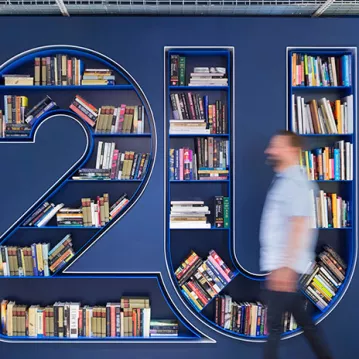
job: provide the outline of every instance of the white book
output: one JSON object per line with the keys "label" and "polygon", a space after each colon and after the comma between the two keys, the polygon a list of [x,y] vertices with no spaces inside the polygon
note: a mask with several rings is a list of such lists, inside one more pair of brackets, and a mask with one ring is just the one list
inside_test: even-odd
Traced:
{"label": "white book", "polygon": [[301,97],[299,96],[297,96],[297,110],[298,114],[297,119],[298,117],[298,132],[299,134],[303,134],[303,123],[302,114]]}
{"label": "white book", "polygon": [[79,312],[80,304],[78,303],[70,303],[69,308],[69,330],[70,338],[77,338],[78,336],[78,324]]}
{"label": "white book", "polygon": [[200,229],[211,228],[211,224],[209,223],[197,223],[197,221],[187,221],[183,222],[170,222],[170,228],[173,229]]}
{"label": "white book", "polygon": [[101,162],[101,155],[103,143],[104,142],[100,141],[99,140],[97,148],[96,165],[96,169],[100,169],[101,167],[100,168]]}
{"label": "white book", "polygon": [[48,255],[50,248],[50,244],[48,243],[43,243],[42,246],[43,265],[44,271],[44,276],[50,276],[50,274],[48,262]]}
{"label": "white book", "polygon": [[184,206],[177,206],[173,205],[171,208],[171,213],[180,213],[195,212],[200,213],[209,212],[209,207],[207,206],[200,207]]}
{"label": "white book", "polygon": [[47,213],[40,221],[37,225],[37,227],[41,227],[47,224],[56,214],[64,205],[63,203],[57,205],[49,211]]}

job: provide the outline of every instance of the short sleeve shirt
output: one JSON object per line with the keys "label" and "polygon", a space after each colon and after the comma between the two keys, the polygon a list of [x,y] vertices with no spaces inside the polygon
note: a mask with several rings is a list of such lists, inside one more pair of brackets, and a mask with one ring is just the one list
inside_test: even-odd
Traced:
{"label": "short sleeve shirt", "polygon": [[[281,267],[290,265],[290,267],[299,273],[305,273],[310,263],[314,258],[317,238],[317,231],[315,228],[315,199],[318,189],[314,183],[308,181],[306,175],[300,166],[293,166],[288,168],[284,171],[276,175],[268,192],[263,210],[261,222],[260,235],[261,250],[260,257],[260,266],[262,271],[272,271]],[[288,241],[290,237],[290,221],[292,217],[299,217],[309,217],[308,231],[304,231],[302,240],[303,244],[293,260],[287,258]]]}

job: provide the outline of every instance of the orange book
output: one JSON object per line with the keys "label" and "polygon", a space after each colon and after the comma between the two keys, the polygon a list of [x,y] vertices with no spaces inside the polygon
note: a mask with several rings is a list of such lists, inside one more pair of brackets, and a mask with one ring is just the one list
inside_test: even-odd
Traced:
{"label": "orange book", "polygon": [[336,100],[335,103],[335,119],[337,120],[337,124],[338,132],[339,134],[343,133],[342,128],[341,108],[341,104],[340,100]]}

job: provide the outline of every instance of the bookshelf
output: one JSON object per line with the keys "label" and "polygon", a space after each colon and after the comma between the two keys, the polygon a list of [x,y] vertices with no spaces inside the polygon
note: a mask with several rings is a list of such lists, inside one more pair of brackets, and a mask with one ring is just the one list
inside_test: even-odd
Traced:
{"label": "bookshelf", "polygon": [[[236,339],[252,340],[252,338],[227,330],[215,324],[214,319],[215,297],[220,294],[229,293],[239,297],[238,283],[245,285],[247,298],[254,294],[259,282],[255,280],[248,280],[247,276],[233,260],[232,250],[231,246],[233,242],[232,209],[233,178],[232,171],[233,167],[232,150],[233,138],[232,127],[233,119],[232,106],[233,100],[234,48],[198,47],[181,48],[175,47],[165,47],[165,163],[166,229],[166,251],[167,263],[173,284],[179,296],[190,310],[207,325],[220,333]],[[229,282],[212,297],[200,309],[180,285],[175,272],[179,265],[184,262],[191,250],[204,260],[212,248],[223,259],[233,276]],[[197,141],[228,141],[226,149],[228,176],[219,179],[207,178],[194,178],[195,166],[193,159],[194,154],[199,155]],[[204,206],[209,208],[211,212],[207,218],[210,224],[209,228],[172,228],[171,223],[171,201],[203,201]],[[191,75],[196,67],[225,67],[227,83],[220,86],[212,85],[197,86],[190,83],[195,76]],[[187,110],[181,109],[184,119],[198,119],[202,106],[200,98],[203,98],[203,110],[207,125],[207,129],[211,128],[210,132],[179,130],[171,126],[176,115],[173,111],[187,105]],[[224,196],[229,198],[229,224],[227,228],[214,226],[214,196]],[[178,150],[182,148],[192,150],[192,166],[189,178],[184,176],[180,178],[172,154],[169,149],[174,149],[174,158],[181,156]],[[173,84],[173,56],[185,57],[185,74],[181,80],[180,68],[178,75],[178,84]],[[225,119],[226,125],[222,127],[222,131],[215,131],[213,115],[208,108],[212,105],[216,105],[216,109],[226,107],[222,117],[217,116],[218,121]],[[199,110],[194,106],[195,113],[190,114],[191,99],[198,101]],[[264,338],[253,338],[253,340],[259,340]]]}
{"label": "bookshelf", "polygon": [[[266,335],[262,332],[244,334],[217,324],[215,313],[216,300],[223,295],[229,296],[238,303],[259,301],[260,286],[265,277],[246,272],[237,261],[233,252],[234,234],[233,224],[226,228],[216,228],[212,225],[208,228],[175,228],[171,225],[173,201],[201,201],[213,211],[213,197],[220,195],[230,198],[229,219],[233,212],[234,204],[231,197],[234,192],[232,154],[234,133],[232,132],[234,119],[232,111],[233,91],[233,55],[229,49],[183,48],[170,47],[165,49],[165,124],[166,134],[165,139],[166,159],[165,163],[166,226],[166,253],[169,270],[173,284],[182,300],[193,313],[208,326],[220,333],[231,338],[248,341],[265,341]],[[197,133],[185,130],[175,131],[172,119],[176,116],[175,111],[181,109],[182,115],[186,115],[186,110],[182,110],[181,104],[173,100],[172,94],[195,93],[209,98],[208,105],[218,100],[228,104],[228,133]],[[196,153],[196,142],[198,138],[228,139],[229,145],[228,178],[219,180],[192,178],[193,172],[189,177],[178,178],[176,161],[178,156],[176,149],[191,149],[190,156]],[[215,250],[234,275],[233,279],[228,283],[205,304],[206,298],[198,287],[192,290],[192,297],[187,293],[179,282],[178,269],[182,266],[180,271],[191,267],[189,254],[192,249],[200,258],[205,259],[211,249]],[[292,130],[292,95],[297,94],[306,100],[313,98],[319,100],[323,95],[333,101],[338,96],[353,95],[353,133],[301,133],[312,149],[316,146],[328,146],[339,140],[350,141],[354,144],[353,153],[355,153],[356,135],[355,117],[356,113],[356,90],[354,80],[352,84],[343,86],[319,87],[291,86],[291,52],[298,49],[292,49],[287,54],[288,65],[287,69],[288,91],[288,121],[287,128]],[[317,323],[325,318],[339,302],[348,287],[354,270],[356,254],[356,221],[353,220],[349,226],[337,228],[320,228],[318,252],[322,244],[329,244],[348,264],[347,274],[344,281],[327,307],[322,311],[308,299],[307,309],[313,316]],[[222,66],[227,66],[228,86],[208,86],[204,87],[188,86],[192,69],[197,66]],[[355,198],[356,178],[319,178],[314,180],[321,189],[329,193],[334,192],[340,193],[344,200],[354,201],[352,205],[351,218],[355,218],[356,208]],[[180,86],[173,85],[173,66],[170,55],[185,57],[185,79]],[[342,54],[349,54],[353,55],[351,73],[352,79],[355,79],[355,68],[356,54],[354,49],[326,50],[299,49],[314,54],[319,53],[332,56],[338,56]],[[286,325],[283,329],[282,338],[289,338],[301,334],[301,328]],[[190,99],[179,95],[185,106],[190,104]],[[356,167],[356,155],[353,159],[353,175]],[[213,217],[208,216],[209,222],[213,224]],[[193,168],[196,164],[192,158],[191,164]],[[187,163],[183,159],[183,166]]]}
{"label": "bookshelf", "polygon": [[[357,180],[356,176],[357,160],[356,152],[357,136],[356,116],[357,112],[356,75],[356,63],[357,59],[356,48],[352,47],[347,48],[335,47],[330,48],[320,47],[305,48],[299,47],[288,47],[287,52],[287,128],[303,136],[306,149],[316,154],[315,149],[331,147],[340,141],[352,143],[352,150],[344,148],[345,157],[349,152],[349,162],[351,161],[351,174],[343,173],[335,174],[332,178],[308,177],[317,184],[320,190],[330,194],[335,193],[343,199],[349,201],[351,209],[350,214],[350,223],[347,227],[332,228],[336,226],[319,226],[318,253],[325,244],[329,245],[343,258],[347,265],[345,278],[338,290],[324,309],[319,307],[307,293],[303,291],[310,302],[313,310],[316,324],[325,319],[342,299],[351,282],[356,262],[357,250],[357,222],[356,217],[357,199]],[[336,79],[326,83],[322,80],[320,70],[313,77],[310,70],[299,73],[302,63],[311,65],[314,58],[314,70],[321,69],[328,65],[329,79]],[[323,122],[328,120],[330,113],[334,114],[337,131],[333,134],[328,125],[323,126]],[[303,98],[304,107],[308,104],[313,107],[308,109],[310,116],[304,117],[299,114],[300,100],[297,98]],[[323,97],[332,105],[332,111],[326,111],[324,106]],[[319,114],[317,128],[314,124],[317,112]],[[340,162],[342,167],[342,158],[333,158],[336,163]],[[324,61],[318,59],[326,59],[327,65],[323,65]],[[303,121],[304,127],[299,125],[299,121]],[[314,104],[322,104],[316,109]],[[310,177],[315,169],[310,169]],[[347,161],[343,167],[347,168]],[[339,68],[342,73],[337,73]],[[312,119],[312,129],[310,124]]]}
{"label": "bookshelf", "polygon": [[[78,58],[82,65],[80,73],[87,69],[110,69],[117,84],[99,85],[0,85],[0,98],[4,100],[4,96],[24,96],[28,98],[29,110],[47,96],[57,103],[57,108],[40,115],[33,124],[27,137],[1,137],[0,142],[12,144],[23,150],[23,143],[35,142],[35,136],[40,126],[47,120],[59,123],[66,118],[69,124],[73,121],[80,124],[88,140],[84,153],[78,162],[44,194],[11,226],[2,235],[0,246],[28,248],[33,243],[50,243],[50,249],[55,247],[67,234],[71,234],[73,253],[72,257],[67,258],[63,266],[51,272],[49,276],[16,275],[0,276],[6,288],[2,294],[2,299],[14,300],[20,305],[51,305],[57,301],[76,301],[91,305],[106,305],[107,301],[119,301],[121,295],[137,296],[149,296],[151,305],[151,318],[166,319],[177,319],[179,326],[178,337],[151,337],[79,338],[31,337],[1,335],[0,340],[20,342],[78,342],[85,341],[104,342],[108,341],[120,343],[124,341],[147,342],[187,342],[202,341],[203,337],[185,321],[172,303],[164,287],[160,277],[144,275],[108,274],[107,276],[84,273],[74,276],[65,272],[74,260],[124,216],[138,200],[144,191],[150,178],[156,155],[157,143],[155,124],[150,106],[142,90],[129,73],[113,60],[95,51],[80,47],[79,46],[46,46],[30,50],[14,57],[0,67],[0,76],[10,74],[35,76],[34,63],[36,58],[50,58],[60,54]],[[111,205],[126,192],[128,200],[127,204],[102,225],[79,226],[67,225],[59,226],[54,215],[43,227],[23,225],[36,210],[47,202],[56,204],[64,203],[65,207],[78,208],[82,205],[81,198],[87,197],[93,199],[108,192]],[[69,107],[77,95],[84,98],[97,109],[104,105],[114,107],[123,104],[143,109],[142,116],[142,133],[129,133],[97,131]],[[122,179],[72,179],[81,169],[94,168],[98,159],[98,149],[100,141],[114,143],[115,148],[120,152],[131,151],[148,155],[141,176]],[[41,136],[53,136],[53,129],[41,129]],[[74,290],[65,298],[65,288],[70,287]],[[37,157],[47,148],[38,148]],[[5,113],[4,105],[2,101],[0,108]]]}

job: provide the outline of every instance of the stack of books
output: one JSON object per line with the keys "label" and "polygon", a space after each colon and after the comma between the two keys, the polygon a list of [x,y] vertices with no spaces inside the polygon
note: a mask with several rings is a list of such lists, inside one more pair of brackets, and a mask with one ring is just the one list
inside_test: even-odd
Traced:
{"label": "stack of books", "polygon": [[57,213],[64,205],[63,203],[56,205],[52,203],[46,202],[45,202],[23,223],[23,226],[29,226],[42,227],[46,225]]}
{"label": "stack of books", "polygon": [[[233,298],[228,295],[221,295],[216,297],[215,302],[215,323],[225,329],[241,334],[254,337],[268,335],[267,326],[267,307],[260,302],[241,302],[237,303]],[[288,312],[285,312],[282,319],[283,328],[283,332],[289,332],[297,329],[297,324],[292,314]]]}
{"label": "stack of books", "polygon": [[194,152],[191,148],[169,149],[170,167],[170,180],[224,180],[228,179],[229,172],[228,169],[229,159],[228,140],[227,140],[210,137],[208,138],[195,138],[196,150]]}
{"label": "stack of books", "polygon": [[82,204],[81,208],[63,208],[58,212],[57,217],[57,226],[72,226],[79,227],[77,226],[92,227],[101,227],[108,223],[110,220],[109,195],[106,193],[101,196],[97,196],[96,200],[92,200],[91,198],[81,198],[81,204]]}
{"label": "stack of books", "polygon": [[68,234],[48,253],[48,258],[49,264],[48,262],[49,267],[52,272],[56,272],[68,263],[69,261],[75,254],[72,243],[72,239],[70,234]]}
{"label": "stack of books", "polygon": [[4,95],[4,107],[5,109],[4,114],[0,110],[0,137],[27,137],[30,135],[32,126],[35,122],[38,119],[45,113],[57,107],[56,103],[48,96],[47,96],[30,110],[28,110],[28,98],[24,96]]}
{"label": "stack of books", "polygon": [[293,132],[300,134],[353,134],[354,114],[353,95],[349,95],[340,100],[331,101],[326,98],[314,99],[305,104],[303,97],[294,95],[292,95],[292,120]]}
{"label": "stack of books", "polygon": [[171,85],[172,86],[185,86],[186,84],[186,58],[183,56],[175,55],[171,55],[170,59],[171,63],[170,81]]}
{"label": "stack of books", "polygon": [[99,114],[95,130],[96,133],[135,133],[140,134],[144,133],[145,117],[145,107],[142,105],[130,106],[122,103],[120,107],[110,106],[102,106],[99,111]]}
{"label": "stack of books", "polygon": [[228,79],[224,77],[226,74],[226,68],[222,67],[194,67],[193,71],[190,75],[190,79],[189,86],[228,86]]}
{"label": "stack of books", "polygon": [[305,167],[309,180],[353,180],[353,144],[349,142],[345,142],[342,140],[335,143],[334,147],[326,147],[318,148],[308,151],[302,151],[300,159],[300,165]]}
{"label": "stack of books", "polygon": [[23,74],[4,74],[6,75],[2,75],[4,82],[5,86],[30,86],[34,85],[34,78],[29,75]]}
{"label": "stack of books", "polygon": [[106,69],[86,69],[83,75],[81,84],[84,85],[115,85],[115,77],[113,74],[112,70]]}
{"label": "stack of books", "polygon": [[71,178],[77,180],[139,180],[143,178],[146,172],[150,158],[150,153],[136,153],[133,151],[128,151],[120,152],[116,147],[116,142],[108,142],[98,141],[96,164],[94,169],[88,168],[79,170],[78,175]]}
{"label": "stack of books", "polygon": [[207,216],[211,213],[208,206],[204,206],[204,201],[171,201],[170,224],[170,229],[192,229],[211,228],[211,225],[208,221]]}
{"label": "stack of books", "polygon": [[78,95],[76,95],[75,99],[74,99],[69,108],[73,111],[82,119],[87,122],[90,126],[94,127],[96,123],[96,121],[98,117],[98,112],[97,108],[87,101],[82,97]]}
{"label": "stack of books", "polygon": [[215,211],[214,216],[214,227],[219,228],[229,228],[230,216],[230,201],[229,197],[219,196],[215,196],[214,201],[214,207]]}
{"label": "stack of books", "polygon": [[12,122],[8,123],[6,117],[4,117],[1,110],[0,111],[0,137],[27,137],[30,135],[31,131],[31,126],[23,122],[14,123]]}
{"label": "stack of books", "polygon": [[214,250],[211,250],[205,261],[201,258],[192,250],[190,254],[180,266],[176,269],[175,274],[179,285],[184,295],[195,308],[200,311],[233,279],[235,275]]}
{"label": "stack of books", "polygon": [[316,213],[316,228],[342,228],[351,227],[352,215],[351,203],[342,199],[342,197],[335,193],[326,193],[322,190],[320,190],[317,197],[314,196],[314,205]]}
{"label": "stack of books", "polygon": [[217,134],[224,134],[228,132],[227,115],[227,105],[218,100],[213,104],[209,104],[209,100],[207,95],[203,97],[195,93],[190,92],[186,93],[171,93],[172,120],[170,120],[170,134],[182,133]]}
{"label": "stack of books", "polygon": [[7,246],[0,246],[0,250],[2,261],[0,268],[0,276],[50,276],[50,271],[54,272],[61,268],[74,254],[72,247],[72,239],[70,234],[68,234],[52,249],[50,250],[50,243],[34,243],[29,247]]}
{"label": "stack of books", "polygon": [[301,282],[304,291],[309,296],[319,309],[324,310],[334,298],[340,287],[345,279],[347,265],[334,249],[328,245],[325,245],[323,251],[318,255],[317,260],[312,266],[308,274],[302,277]]}
{"label": "stack of books", "polygon": [[351,86],[352,82],[351,75],[352,59],[352,55],[335,56],[313,56],[301,53],[292,53],[292,86],[321,86],[325,87],[332,86]]}
{"label": "stack of books", "polygon": [[2,324],[2,334],[10,337],[25,336],[36,338],[50,337],[69,338],[77,338],[81,337],[94,338],[135,337],[150,337],[151,310],[149,298],[145,297],[122,297],[120,303],[113,303],[109,302],[104,306],[98,306],[82,305],[78,302],[57,302],[52,305],[45,306],[39,305],[19,305],[14,301],[4,300],[1,302]]}
{"label": "stack of books", "polygon": [[65,54],[57,54],[54,56],[40,57],[36,57],[34,63],[35,85],[50,86],[50,85],[61,86],[74,85],[76,86],[81,84],[81,74],[83,70],[83,61],[74,57],[70,57]]}
{"label": "stack of books", "polygon": [[174,337],[178,336],[178,322],[175,320],[158,319],[160,320],[151,320],[150,323],[150,336],[153,337]]}
{"label": "stack of books", "polygon": [[47,96],[36,105],[27,113],[26,112],[25,122],[30,125],[33,125],[37,119],[38,119],[45,113],[58,107],[56,103],[48,96]]}

